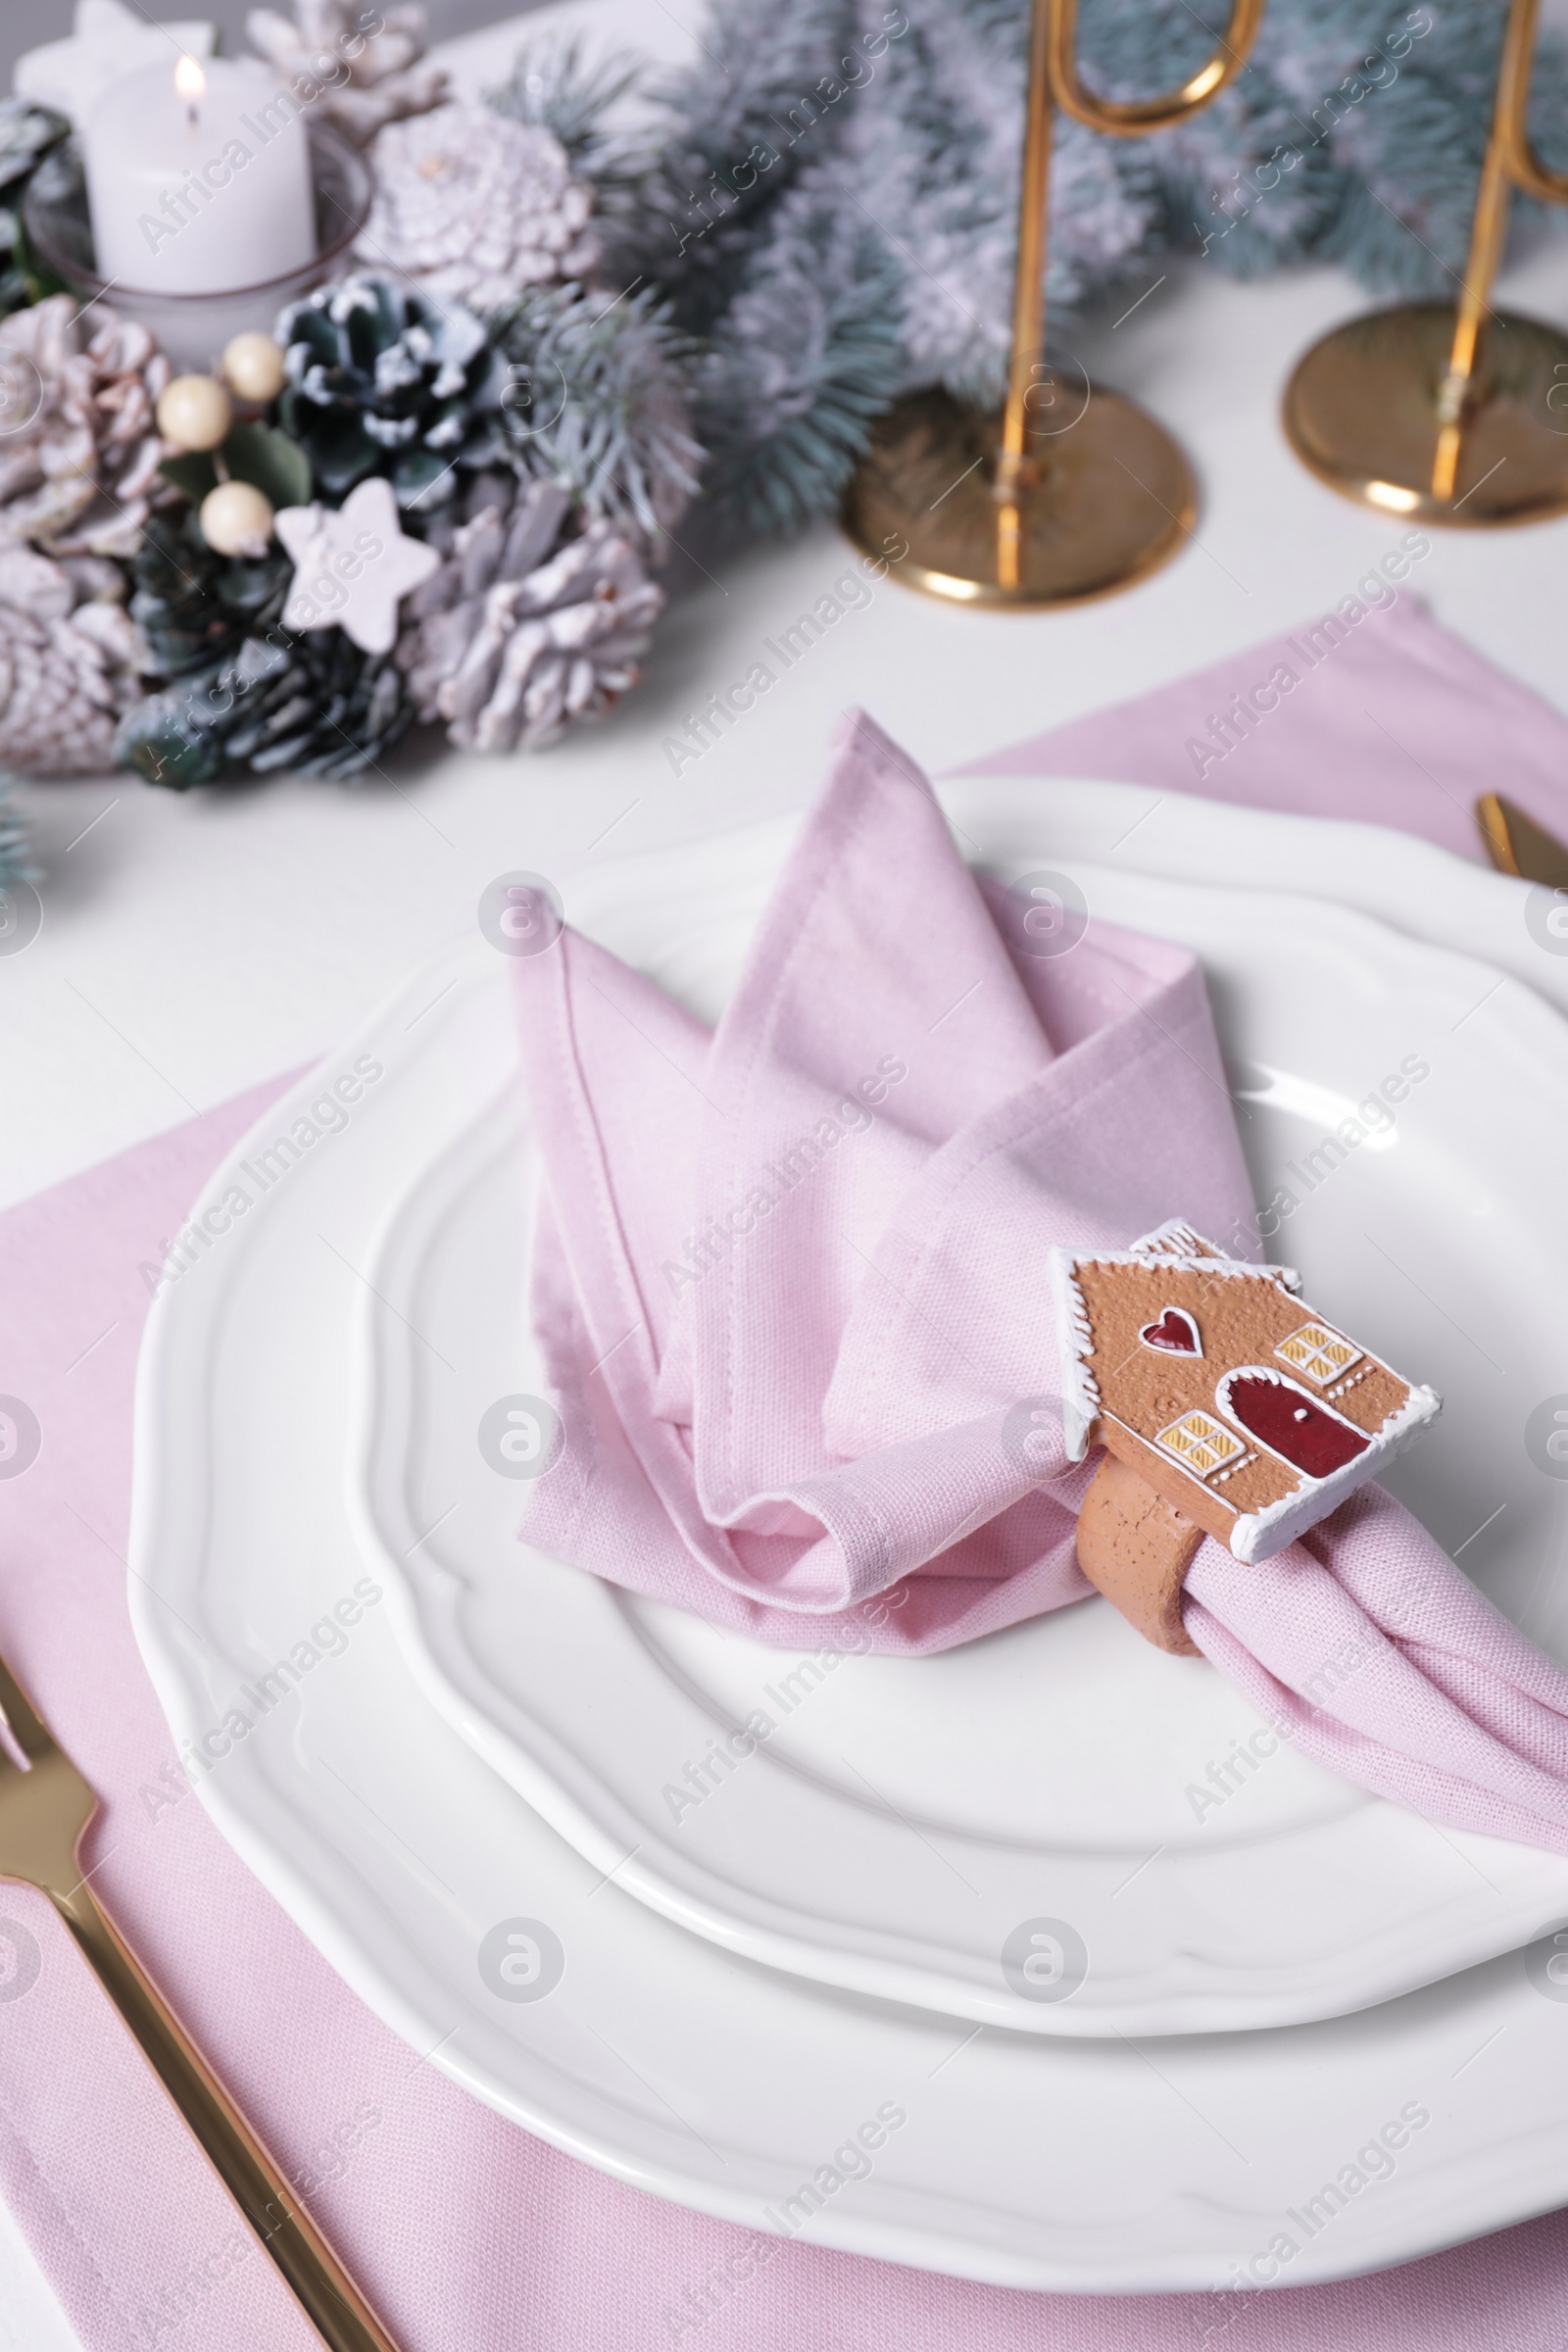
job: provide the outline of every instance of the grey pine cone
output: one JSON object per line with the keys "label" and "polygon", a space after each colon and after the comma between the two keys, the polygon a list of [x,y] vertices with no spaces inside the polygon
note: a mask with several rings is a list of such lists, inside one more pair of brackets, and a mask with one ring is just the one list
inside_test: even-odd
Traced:
{"label": "grey pine cone", "polygon": [[388,757],[413,721],[414,710],[405,680],[391,656],[366,656],[336,628],[295,637],[274,623],[266,632],[246,635],[232,657],[220,664],[184,675],[139,702],[120,729],[119,757],[150,780],[176,789],[217,782],[235,774],[278,771],[336,780],[352,778]]}
{"label": "grey pine cone", "polygon": [[409,621],[396,652],[422,719],[445,721],[451,743],[484,751],[540,750],[574,726],[602,714],[637,680],[653,623],[663,606],[663,594],[647,576],[629,539],[607,520],[590,520],[572,535],[580,516],[564,488],[543,480],[512,488],[491,478],[486,502],[466,522],[442,526],[443,566],[408,600]]}

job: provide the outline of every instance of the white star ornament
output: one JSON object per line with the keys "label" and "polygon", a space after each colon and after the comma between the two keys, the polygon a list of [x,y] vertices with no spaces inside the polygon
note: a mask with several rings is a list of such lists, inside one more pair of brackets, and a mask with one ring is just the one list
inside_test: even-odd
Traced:
{"label": "white star ornament", "polygon": [[423,582],[441,564],[438,551],[403,534],[392,485],[383,477],[373,477],[356,486],[340,509],[330,510],[315,505],[283,509],[273,518],[277,537],[296,566],[281,620],[286,629],[301,632],[337,625],[366,653],[386,654],[396,641],[398,601]]}

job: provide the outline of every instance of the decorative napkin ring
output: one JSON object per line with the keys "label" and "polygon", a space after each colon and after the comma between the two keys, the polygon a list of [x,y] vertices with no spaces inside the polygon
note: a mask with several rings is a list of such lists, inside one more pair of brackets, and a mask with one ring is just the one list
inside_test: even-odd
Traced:
{"label": "decorative napkin ring", "polygon": [[1175,1219],[1119,1252],[1051,1253],[1063,1353],[1063,1410],[1067,1449],[1078,1460],[1096,1444],[1106,1449],[1080,1510],[1076,1544],[1082,1573],[1156,1646],[1179,1654],[1200,1655],[1182,1624],[1182,1588],[1201,1536],[1211,1535],[1245,1562],[1264,1560],[1302,1534],[1386,1464],[1442,1407],[1433,1390],[1412,1385],[1301,1304],[1296,1272],[1235,1260]]}

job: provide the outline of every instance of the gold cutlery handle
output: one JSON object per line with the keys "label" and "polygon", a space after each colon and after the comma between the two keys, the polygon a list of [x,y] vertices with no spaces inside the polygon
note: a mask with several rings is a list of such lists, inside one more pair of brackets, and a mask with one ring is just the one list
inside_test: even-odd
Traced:
{"label": "gold cutlery handle", "polygon": [[133,1953],[84,1884],[66,1895],[51,1895],[82,1952],[279,2274],[330,2352],[397,2352],[393,2342],[309,2215],[291,2193],[281,2169],[189,2038]]}

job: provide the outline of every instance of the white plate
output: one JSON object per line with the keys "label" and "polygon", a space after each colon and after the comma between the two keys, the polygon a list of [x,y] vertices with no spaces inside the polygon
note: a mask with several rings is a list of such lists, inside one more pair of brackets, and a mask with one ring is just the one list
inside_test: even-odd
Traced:
{"label": "white plate", "polygon": [[[1047,2041],[875,2003],[767,1972],[684,1934],[594,1874],[443,1722],[404,1664],[383,1608],[373,1609],[199,1785],[208,1810],[307,1935],[408,2042],[504,2113],[626,2180],[756,2228],[778,2228],[786,2199],[889,2100],[908,2115],[861,2179],[830,2192],[801,2233],[835,2246],[1020,2287],[1111,2291],[1225,2285],[1287,2230],[1298,2243],[1289,2267],[1256,2261],[1250,2276],[1318,2280],[1390,2264],[1568,2201],[1568,2130],[1560,2095],[1568,2006],[1542,1997],[1517,1955],[1360,2016],[1308,2028],[1140,2045]],[[130,1604],[147,1664],[181,1745],[220,1722],[239,1690],[302,1640],[362,1574],[342,1499],[352,1328],[372,1236],[387,1207],[382,1164],[403,1146],[396,1089],[381,1081],[155,1303],[140,1376]],[[564,1976],[547,1999],[520,2005],[499,1998],[477,1965],[484,1936],[515,1916],[545,1921],[564,1946]],[[1292,2219],[1404,2104],[1433,2116],[1382,2178],[1311,2235]],[[316,1079],[291,1090],[195,1204],[209,1210],[319,1093]],[[403,989],[384,1028],[413,1044],[442,981]],[[360,1040],[321,1067],[329,1081],[352,1064]]]}
{"label": "white plate", "polygon": [[1549,949],[1530,918],[1533,887],[1396,829],[1248,808],[1136,785],[1068,778],[958,777],[937,787],[969,861],[1004,865],[1030,844],[1075,874],[1081,862],[1232,887],[1286,889],[1355,907],[1411,936],[1466,953],[1509,974],[1568,1011],[1568,937]]}
{"label": "white plate", "polygon": [[[527,1488],[495,1470],[478,1444],[480,1421],[508,1396],[542,1394],[545,1375],[512,1303],[526,1295],[523,1218],[538,1171],[517,1088],[506,962],[477,941],[400,1075],[418,1166],[363,1288],[362,1430],[350,1505],[393,1587],[412,1665],[448,1720],[595,1866],[672,1919],[753,1958],[857,1990],[1039,2034],[1187,2033],[1298,2023],[1384,2000],[1527,1940],[1552,1906],[1568,1906],[1568,1862],[1536,1849],[1442,1830],[1291,1753],[1217,1807],[1207,1768],[1258,1726],[1254,1710],[1210,1667],[1158,1654],[1097,1600],[925,1660],[779,1651],[558,1565],[515,1541]],[[1448,1398],[1447,1417],[1397,1479],[1408,1500],[1455,1545],[1505,1505],[1486,1560],[1503,1577],[1541,1558],[1551,1489],[1507,1438],[1508,1397],[1551,1392],[1568,1257],[1556,1226],[1557,1173],[1531,1148],[1544,1120],[1568,1136],[1568,1032],[1558,1017],[1481,966],[1317,902],[1194,887],[1079,865],[1074,878],[1110,919],[1181,939],[1202,956],[1232,1066],[1258,1198],[1399,1064],[1427,1071],[1396,1115],[1288,1222],[1311,1301]],[[670,941],[661,976],[691,1008],[715,1016],[775,870],[780,832],[772,827],[731,852],[728,885],[683,882],[675,856],[636,867],[637,920],[651,891]],[[1065,1920],[1088,1946],[1089,1976],[1069,1999],[1031,2000],[1004,1973],[1003,1948],[1023,1921]],[[776,1730],[695,1804],[687,1772],[760,1711]],[[595,934],[613,946],[623,928],[612,888],[595,903]]]}

